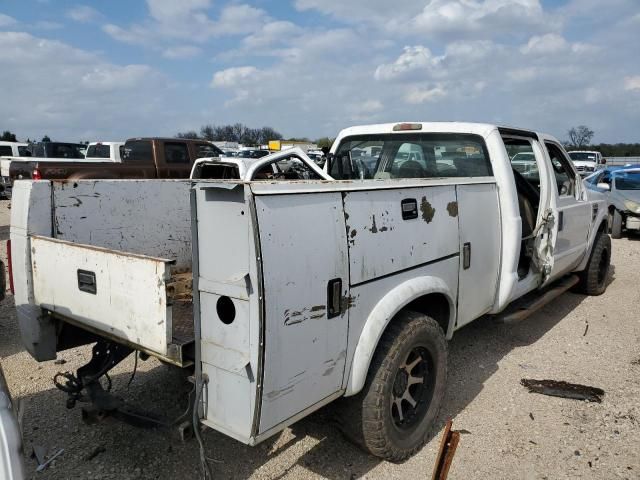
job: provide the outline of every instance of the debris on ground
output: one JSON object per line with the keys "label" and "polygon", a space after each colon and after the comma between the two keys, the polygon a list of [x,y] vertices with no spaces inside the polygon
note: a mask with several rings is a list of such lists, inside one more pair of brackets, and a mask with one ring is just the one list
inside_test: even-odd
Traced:
{"label": "debris on ground", "polygon": [[64,449],[59,450],[45,460],[46,456],[42,454],[47,450],[43,447],[33,446],[33,452],[34,456],[38,462],[38,466],[36,468],[36,472],[41,472],[48,468],[55,459],[64,453]]}
{"label": "debris on ground", "polygon": [[103,446],[98,446],[89,454],[85,457],[85,461],[90,461],[102,453],[106,452],[106,448]]}
{"label": "debris on ground", "polygon": [[586,325],[583,335],[584,336],[586,336],[587,333],[589,328],[589,324],[588,321],[585,321]]}
{"label": "debris on ground", "polygon": [[432,480],[446,480],[449,470],[451,466],[460,437],[460,431],[452,431],[452,420],[448,419],[444,430],[440,446],[433,473]]}
{"label": "debris on ground", "polygon": [[602,389],[595,387],[578,384],[569,383],[564,381],[526,379],[522,378],[520,383],[527,388],[532,393],[539,393],[544,395],[601,403],[602,397],[606,393]]}

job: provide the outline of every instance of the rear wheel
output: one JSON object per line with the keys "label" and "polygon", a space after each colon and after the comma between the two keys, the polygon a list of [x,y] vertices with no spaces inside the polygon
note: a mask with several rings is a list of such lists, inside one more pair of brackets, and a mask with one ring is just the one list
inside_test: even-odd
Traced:
{"label": "rear wheel", "polygon": [[582,293],[595,296],[600,295],[606,290],[610,265],[611,247],[611,238],[605,233],[600,233],[596,239],[592,251],[591,256],[584,271],[580,273],[580,282],[577,286]]}
{"label": "rear wheel", "polygon": [[611,238],[618,239],[622,237],[622,221],[623,219],[621,214],[615,209],[614,210],[611,219]]}
{"label": "rear wheel", "polygon": [[363,391],[358,395],[344,400],[342,426],[345,433],[353,440],[374,455],[395,462],[403,461],[420,449],[426,441],[439,411],[445,390],[447,367],[447,346],[443,331],[435,320],[418,312],[404,311],[398,316],[383,334],[371,364]]}

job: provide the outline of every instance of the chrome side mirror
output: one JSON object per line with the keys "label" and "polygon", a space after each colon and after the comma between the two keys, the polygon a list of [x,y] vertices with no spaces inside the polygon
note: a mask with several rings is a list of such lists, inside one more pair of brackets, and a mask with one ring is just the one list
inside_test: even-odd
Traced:
{"label": "chrome side mirror", "polygon": [[597,188],[602,190],[609,191],[611,190],[611,186],[609,184],[601,182],[603,183],[597,183]]}

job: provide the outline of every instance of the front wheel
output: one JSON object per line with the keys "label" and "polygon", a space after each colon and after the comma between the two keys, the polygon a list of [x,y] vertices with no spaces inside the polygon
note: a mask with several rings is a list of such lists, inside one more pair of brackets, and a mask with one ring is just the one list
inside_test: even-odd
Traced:
{"label": "front wheel", "polygon": [[577,287],[582,293],[594,296],[601,295],[606,290],[609,272],[611,253],[611,238],[605,233],[600,233],[596,239],[592,251],[591,256],[584,271],[580,272],[580,282]]}
{"label": "front wheel", "polygon": [[447,367],[447,346],[443,331],[435,320],[425,315],[411,311],[403,311],[392,323],[383,334],[371,364],[363,391],[356,396],[345,399],[342,414],[343,418],[342,427],[346,435],[374,455],[393,462],[403,461],[418,451],[427,440],[440,408],[446,385]]}

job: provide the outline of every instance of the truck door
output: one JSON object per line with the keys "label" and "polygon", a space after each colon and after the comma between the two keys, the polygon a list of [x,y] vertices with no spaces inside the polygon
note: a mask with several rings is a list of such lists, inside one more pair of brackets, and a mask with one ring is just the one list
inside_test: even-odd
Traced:
{"label": "truck door", "polygon": [[308,408],[318,405],[340,391],[344,372],[347,345],[348,323],[347,303],[349,291],[347,242],[341,192],[330,192],[283,194],[269,194],[266,190],[254,197],[260,241],[264,288],[264,362],[259,434],[263,434]]}
{"label": "truck door", "polygon": [[544,280],[543,284],[547,284],[570,271],[579,263],[586,251],[588,239],[589,226],[591,221],[591,207],[583,193],[583,186],[578,175],[561,147],[554,142],[546,140],[544,144],[544,150],[547,155],[546,161],[550,174],[551,185],[550,200],[550,210],[553,218],[548,227],[550,237],[551,247],[543,239],[540,243],[541,247],[547,244],[545,250],[549,261],[550,269],[548,277]]}
{"label": "truck door", "polygon": [[494,180],[490,183],[462,184],[456,186],[457,200],[457,214],[459,219],[460,263],[457,327],[465,325],[492,308],[497,287],[501,248],[501,229],[497,187]]}

